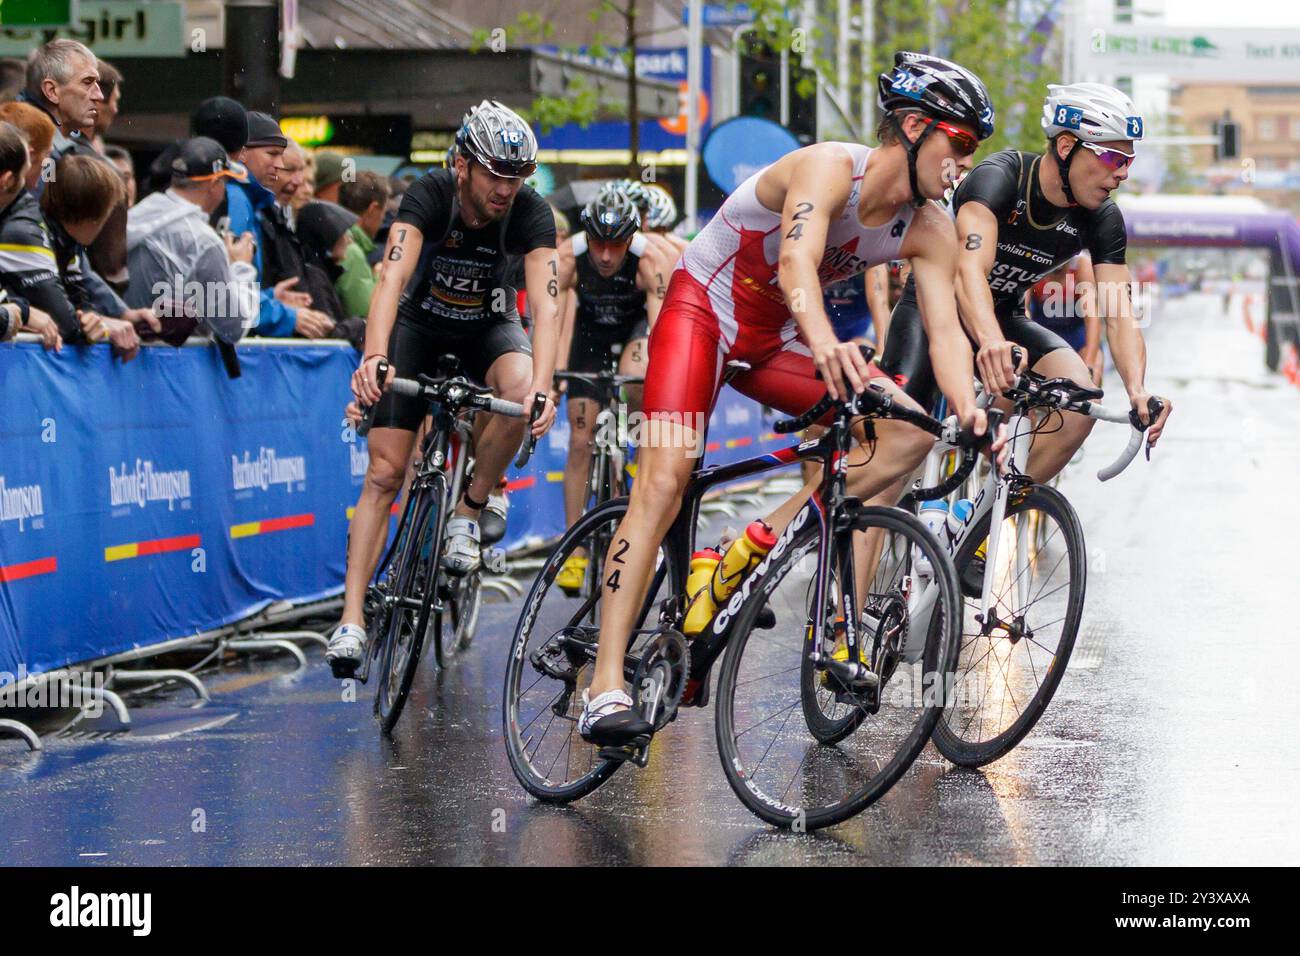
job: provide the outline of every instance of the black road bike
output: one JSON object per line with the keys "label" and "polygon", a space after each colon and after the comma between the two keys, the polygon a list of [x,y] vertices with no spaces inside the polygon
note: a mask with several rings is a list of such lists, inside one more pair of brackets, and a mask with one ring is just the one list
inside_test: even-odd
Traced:
{"label": "black road bike", "polygon": [[[906,421],[966,449],[962,469],[933,493],[938,497],[965,480],[983,440],[959,433],[954,419],[946,423],[900,406],[874,387],[843,401],[824,400],[800,417],[774,426],[781,434],[797,431],[831,413],[834,423],[822,437],[728,466],[697,467],[685,492],[682,507],[659,549],[656,572],[641,606],[623,668],[637,709],[659,731],[683,708],[709,705],[712,668],[721,659],[715,709],[717,746],[726,777],[740,800],[757,816],[777,826],[807,831],[842,822],[875,801],[901,777],[924,746],[943,709],[942,689],[955,664],[962,604],[953,562],[917,518],[899,509],[864,506],[844,491],[854,421],[861,417],[870,443],[874,418]],[[573,596],[552,585],[567,557],[579,546],[602,558],[591,542],[612,537],[628,507],[628,498],[616,498],[596,507],[566,532],[547,560],[527,596],[512,644],[504,687],[504,732],[510,764],[523,787],[542,801],[564,803],[591,793],[628,761],[644,768],[648,760],[648,738],[620,748],[598,748],[579,737],[577,721],[595,661],[603,592],[618,587],[617,569]],[[688,640],[681,631],[688,604],[686,582],[702,497],[712,488],[804,460],[822,463],[823,483],[703,631]],[[922,634],[911,634],[911,561],[919,552],[936,568],[939,594]],[[853,534],[874,535],[882,556],[868,568],[855,567]]]}
{"label": "black road bike", "polygon": [[[380,562],[366,597],[368,652],[356,676],[365,683],[373,666],[379,670],[374,706],[382,731],[389,734],[399,719],[411,688],[426,639],[431,643],[440,667],[471,641],[481,598],[480,578],[484,565],[466,575],[452,574],[441,566],[446,546],[446,525],[470,475],[474,417],[481,412],[523,418],[526,413],[522,405],[495,397],[490,390],[459,375],[459,361],[453,356],[444,356],[437,376],[420,375],[416,380],[395,378],[388,387],[397,394],[430,402],[431,422],[423,440],[421,456],[411,476],[396,534]],[[532,452],[533,439],[528,438],[517,463],[521,468]],[[487,562],[500,555],[488,549],[495,541],[481,540]],[[381,363],[377,371],[380,382],[388,375],[387,363]],[[530,424],[543,409],[535,403]],[[360,434],[368,431],[368,414]]]}

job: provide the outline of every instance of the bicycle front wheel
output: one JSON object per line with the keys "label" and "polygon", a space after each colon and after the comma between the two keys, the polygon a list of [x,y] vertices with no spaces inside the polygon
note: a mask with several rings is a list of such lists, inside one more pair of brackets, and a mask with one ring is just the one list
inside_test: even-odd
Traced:
{"label": "bicycle front wheel", "polygon": [[437,511],[428,495],[425,501],[417,503],[409,534],[398,558],[399,564],[385,644],[382,652],[379,683],[376,689],[376,710],[382,732],[391,733],[401,715],[416,672],[431,614],[432,592],[438,549],[434,539],[437,529]]}
{"label": "bicycle front wheel", "polygon": [[[993,577],[988,621],[979,621],[980,598],[967,596],[954,683],[947,708],[933,735],[936,747],[950,762],[967,767],[979,767],[1005,755],[1029,733],[1047,707],[1062,678],[1079,629],[1086,589],[1086,552],[1082,530],[1074,509],[1060,491],[1036,484],[1010,493],[1005,518],[999,531],[996,566],[984,570]],[[985,515],[955,558],[959,571],[980,560],[975,554],[987,540],[991,516]]]}
{"label": "bicycle front wheel", "polygon": [[[751,812],[775,826],[810,831],[845,821],[878,799],[905,773],[925,744],[942,711],[944,685],[954,662],[961,596],[952,562],[918,519],[898,509],[869,507],[856,510],[850,526],[880,547],[872,569],[862,569],[868,583],[852,613],[859,626],[860,656],[881,681],[876,689],[848,688],[830,671],[810,663],[816,618],[824,620],[823,654],[835,655],[838,618],[845,613],[838,594],[855,571],[850,560],[830,570],[832,599],[817,607],[815,582],[823,527],[814,520],[791,534],[786,549],[776,557],[741,608],[722,665],[717,691],[716,736],[723,767],[732,789]],[[919,654],[904,655],[911,629],[909,560],[918,549],[935,568],[936,599]],[[771,629],[756,629],[755,622],[766,605],[777,622]]]}

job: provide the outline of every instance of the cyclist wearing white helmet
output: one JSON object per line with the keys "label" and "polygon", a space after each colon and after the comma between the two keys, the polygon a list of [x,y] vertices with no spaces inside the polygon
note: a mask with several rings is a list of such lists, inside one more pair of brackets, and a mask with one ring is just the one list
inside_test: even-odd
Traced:
{"label": "cyclist wearing white helmet", "polygon": [[[963,326],[977,347],[976,366],[986,388],[1000,394],[1015,381],[1011,347],[1022,346],[1034,370],[1048,377],[1065,377],[1089,387],[1093,377],[1081,357],[1060,336],[1026,317],[1023,296],[1030,287],[1084,250],[1090,253],[1097,282],[1097,308],[1105,320],[1112,354],[1134,409],[1144,422],[1149,419],[1145,345],[1132,313],[1125,222],[1110,194],[1126,180],[1144,124],[1131,100],[1119,90],[1099,84],[1082,83],[1068,86],[1049,85],[1042,121],[1050,146],[1042,155],[1006,149],[983,160],[962,180],[953,197],[959,247],[957,295]],[[924,405],[934,393],[924,330],[918,316],[913,282],[909,282],[894,312],[882,367]],[[1035,480],[1043,483],[1059,472],[1090,433],[1093,419],[1067,413],[1059,426],[1036,437],[1026,470]],[[1163,398],[1163,411],[1147,432],[1150,445],[1158,440],[1172,405]]]}
{"label": "cyclist wearing white helmet", "polygon": [[[418,428],[426,413],[425,404],[386,390],[393,378],[433,374],[442,355],[456,354],[463,371],[505,399],[531,406],[535,395],[549,396],[559,334],[554,216],[548,204],[523,181],[536,170],[537,140],[525,121],[501,103],[486,100],[466,114],[456,139],[452,168],[433,169],[409,187],[390,230],[383,258],[384,270],[371,301],[364,358],[351,383],[358,404],[376,406],[369,440],[370,464],[350,528],[343,614],[326,654],[336,677],[350,677],[364,655],[363,598],[388,533],[390,507],[402,484]],[[472,572],[480,560],[479,515],[520,444],[526,420],[487,415],[475,439],[476,463],[474,474],[448,523],[447,569],[456,575]],[[530,345],[516,310],[517,295],[508,280],[512,256],[521,256],[535,332]],[[537,437],[554,423],[554,403],[543,397],[544,407],[532,430]],[[381,359],[389,364],[389,375],[381,382],[376,369]]]}

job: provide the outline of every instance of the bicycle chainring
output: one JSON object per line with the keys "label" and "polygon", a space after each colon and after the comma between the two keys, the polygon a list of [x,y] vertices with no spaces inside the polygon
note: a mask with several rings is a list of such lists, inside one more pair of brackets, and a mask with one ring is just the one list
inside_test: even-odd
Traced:
{"label": "bicycle chainring", "polygon": [[[690,657],[687,639],[678,631],[664,628],[657,631],[643,647],[639,663],[633,675],[633,694],[636,704],[653,724],[657,732],[674,718],[683,696],[688,678]],[[648,691],[651,696],[642,696]]]}

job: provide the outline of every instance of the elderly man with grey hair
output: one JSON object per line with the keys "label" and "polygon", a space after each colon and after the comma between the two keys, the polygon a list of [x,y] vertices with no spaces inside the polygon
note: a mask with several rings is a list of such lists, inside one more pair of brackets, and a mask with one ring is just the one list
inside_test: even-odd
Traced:
{"label": "elderly man with grey hair", "polygon": [[[99,83],[99,60],[90,49],[76,40],[61,38],[49,42],[33,51],[28,59],[25,89],[18,99],[44,110],[56,124],[56,130],[50,160],[51,167],[66,155],[89,155],[108,162],[83,135],[83,130],[94,127],[105,98]],[[89,252],[92,266],[120,294],[128,283],[126,235],[127,208],[124,200],[113,212]],[[38,197],[45,183],[42,176],[34,192]]]}

